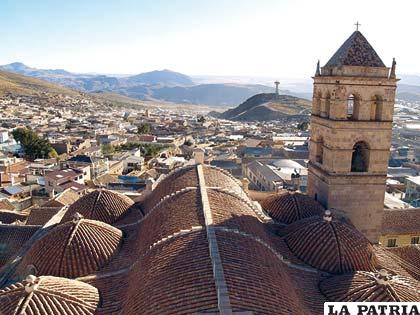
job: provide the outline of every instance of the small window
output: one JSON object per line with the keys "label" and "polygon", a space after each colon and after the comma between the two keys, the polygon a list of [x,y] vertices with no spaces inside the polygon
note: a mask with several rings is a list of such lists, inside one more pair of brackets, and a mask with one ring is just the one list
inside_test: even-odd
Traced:
{"label": "small window", "polygon": [[420,244],[420,237],[418,236],[416,237],[412,237],[411,240],[411,244]]}
{"label": "small window", "polygon": [[396,247],[396,239],[394,238],[392,239],[388,239],[387,247]]}

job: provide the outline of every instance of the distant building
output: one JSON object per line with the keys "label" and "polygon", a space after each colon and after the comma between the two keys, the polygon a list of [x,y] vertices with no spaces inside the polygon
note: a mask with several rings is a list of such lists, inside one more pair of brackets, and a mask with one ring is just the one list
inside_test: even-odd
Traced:
{"label": "distant building", "polygon": [[4,143],[8,141],[9,139],[9,135],[7,130],[5,129],[1,129],[0,127],[0,143]]}
{"label": "distant building", "polygon": [[411,209],[395,210],[384,210],[384,214],[380,242],[383,246],[390,247],[398,247],[416,244],[420,244],[420,208]]}
{"label": "distant building", "polygon": [[69,188],[76,192],[80,192],[85,190],[87,188],[84,184],[89,172],[89,166],[84,169],[66,169],[48,172],[45,176],[45,189],[49,196],[53,198],[56,194],[60,193]]}
{"label": "distant building", "polygon": [[406,201],[412,204],[413,206],[420,207],[420,176],[417,176],[413,177],[409,177],[406,179],[406,183],[405,200]]}
{"label": "distant building", "polygon": [[307,168],[304,166],[292,160],[282,159],[261,162],[257,160],[243,166],[243,174],[250,182],[252,189],[263,191],[278,191],[284,188],[292,190],[299,190],[306,193],[307,181]]}

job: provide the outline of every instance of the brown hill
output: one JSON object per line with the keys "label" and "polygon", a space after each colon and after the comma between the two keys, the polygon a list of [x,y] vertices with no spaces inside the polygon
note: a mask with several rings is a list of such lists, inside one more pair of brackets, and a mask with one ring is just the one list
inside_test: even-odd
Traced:
{"label": "brown hill", "polygon": [[10,93],[14,94],[23,95],[33,95],[38,94],[41,92],[45,92],[55,94],[62,94],[74,96],[75,95],[80,95],[80,93],[67,88],[38,79],[14,73],[4,71],[0,71],[0,96]]}

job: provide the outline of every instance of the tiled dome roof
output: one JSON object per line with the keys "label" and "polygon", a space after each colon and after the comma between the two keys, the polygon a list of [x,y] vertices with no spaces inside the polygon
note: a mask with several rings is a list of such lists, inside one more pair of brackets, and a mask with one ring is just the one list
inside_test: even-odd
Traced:
{"label": "tiled dome roof", "polygon": [[385,270],[373,273],[371,272],[358,271],[351,274],[339,275],[327,278],[320,283],[320,290],[330,301],[341,302],[415,302],[420,300],[420,297],[414,281],[407,278],[396,275],[392,275]]}
{"label": "tiled dome roof", "polygon": [[1,290],[0,291],[0,313],[11,315],[31,315],[35,314],[56,315],[82,315],[95,314],[99,300],[99,294],[96,288],[88,284],[79,281],[62,278],[46,276],[37,278],[33,276],[29,276],[26,280],[11,285]]}
{"label": "tiled dome roof", "polygon": [[145,213],[149,212],[160,200],[166,196],[181,190],[188,187],[198,187],[198,179],[196,167],[195,165],[176,169],[169,173],[165,178],[158,182],[152,194],[146,199],[142,205],[142,207]]}
{"label": "tiled dome roof", "polygon": [[102,189],[100,190],[96,190],[82,197],[72,204],[64,216],[62,222],[71,220],[75,213],[79,213],[88,219],[96,220],[111,224],[116,221],[125,214],[128,209],[133,205],[133,201],[129,198],[121,194],[107,190]]}
{"label": "tiled dome roof", "polygon": [[102,222],[85,219],[76,216],[74,219],[56,227],[43,237],[36,241],[24,257],[20,266],[20,274],[26,273],[29,267],[35,268],[34,272],[38,275],[48,275],[74,278],[91,274],[98,270],[107,263],[110,259],[118,250],[123,236],[120,230]]}
{"label": "tiled dome roof", "polygon": [[321,204],[310,197],[301,193],[295,193],[287,191],[268,197],[261,202],[262,207],[274,220],[282,223],[289,224],[302,219],[305,218],[317,215],[322,215],[324,209]]}
{"label": "tiled dome roof", "polygon": [[300,220],[288,226],[285,241],[291,251],[300,259],[304,262],[320,270],[338,274],[347,273],[358,270],[373,271],[376,262],[372,246],[366,238],[356,229],[352,226],[340,220],[332,219],[330,210],[326,210],[324,217],[316,216]]}

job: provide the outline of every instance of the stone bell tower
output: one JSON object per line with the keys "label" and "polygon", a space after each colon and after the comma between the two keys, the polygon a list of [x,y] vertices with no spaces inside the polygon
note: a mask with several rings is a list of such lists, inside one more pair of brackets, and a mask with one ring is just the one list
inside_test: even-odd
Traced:
{"label": "stone bell tower", "polygon": [[391,143],[392,125],[396,85],[395,59],[391,68],[386,67],[378,55],[360,31],[356,30],[343,44],[324,67],[320,68],[319,61],[314,78],[314,83],[311,125],[310,157],[308,183],[308,194],[319,201],[326,207],[336,209],[341,212],[373,243],[377,243],[380,235],[384,205],[384,198],[386,183],[387,168]]}

